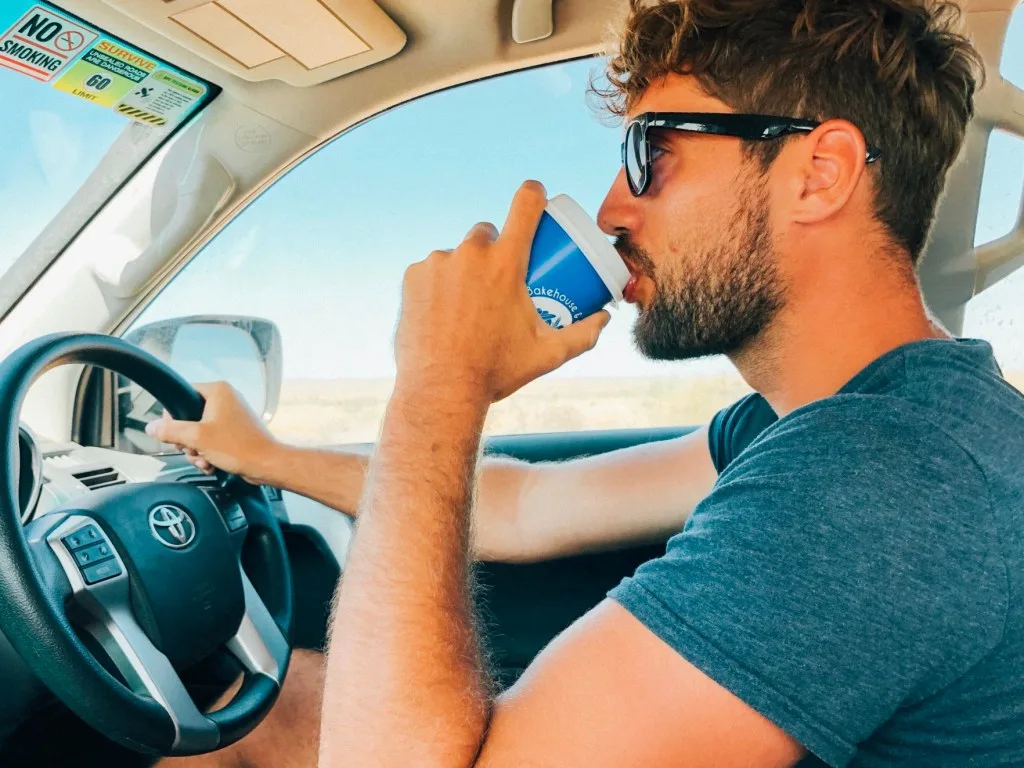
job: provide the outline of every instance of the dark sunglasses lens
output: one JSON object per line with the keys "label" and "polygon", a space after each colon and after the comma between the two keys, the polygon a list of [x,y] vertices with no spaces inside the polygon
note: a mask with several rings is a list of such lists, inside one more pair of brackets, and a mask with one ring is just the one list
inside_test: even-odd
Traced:
{"label": "dark sunglasses lens", "polygon": [[625,139],[624,152],[624,164],[630,188],[634,195],[639,195],[643,188],[646,173],[645,160],[646,154],[643,150],[643,131],[640,123],[634,123],[629,126]]}

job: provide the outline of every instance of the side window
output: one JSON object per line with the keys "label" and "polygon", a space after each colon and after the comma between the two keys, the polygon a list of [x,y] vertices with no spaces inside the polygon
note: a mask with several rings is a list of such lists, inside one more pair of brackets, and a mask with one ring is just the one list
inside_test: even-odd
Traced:
{"label": "side window", "polygon": [[[1024,392],[1024,268],[1024,260],[1019,259],[1020,267],[973,298],[966,307],[963,336],[983,339],[992,344],[996,358],[1008,381]],[[979,247],[1006,237],[1021,239],[1024,226],[1022,218],[1022,200],[1024,196],[1024,137],[996,129],[990,137],[984,171],[975,244]],[[1024,5],[1015,11],[1007,32],[1000,74],[1018,88],[1024,89]]]}
{"label": "side window", "polygon": [[976,296],[968,305],[965,315],[964,336],[983,339],[992,344],[996,358],[1007,380],[1024,393],[1024,291],[1024,268],[1018,268],[1015,272]]}
{"label": "side window", "polygon": [[[485,219],[501,225],[514,192],[524,179],[539,178],[551,194],[567,193],[594,216],[619,169],[620,130],[603,122],[586,101],[589,73],[601,63],[591,59],[521,72],[442,92],[398,108],[339,138],[281,179],[200,253],[142,314],[132,329],[182,316],[221,315],[267,318],[279,328],[283,358],[281,397],[269,426],[280,438],[303,444],[340,444],[375,440],[394,376],[392,339],[399,308],[401,280],[406,267],[436,249],[455,247],[473,224]],[[632,346],[633,309],[622,305],[596,350],[527,388],[493,409],[486,428],[489,435],[701,424],[749,390],[726,359],[667,365],[645,361]]]}

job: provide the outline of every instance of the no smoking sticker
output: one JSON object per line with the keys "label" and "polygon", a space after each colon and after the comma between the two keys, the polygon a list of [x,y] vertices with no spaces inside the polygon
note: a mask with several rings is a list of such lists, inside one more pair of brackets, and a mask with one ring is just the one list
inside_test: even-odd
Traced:
{"label": "no smoking sticker", "polygon": [[66,52],[72,52],[83,46],[86,41],[83,33],[76,30],[67,30],[59,34],[55,39],[54,46],[60,50]]}
{"label": "no smoking sticker", "polygon": [[84,48],[98,38],[98,34],[53,9],[42,5],[34,5],[0,37],[0,65],[43,82],[49,82],[69,65],[81,53]]}

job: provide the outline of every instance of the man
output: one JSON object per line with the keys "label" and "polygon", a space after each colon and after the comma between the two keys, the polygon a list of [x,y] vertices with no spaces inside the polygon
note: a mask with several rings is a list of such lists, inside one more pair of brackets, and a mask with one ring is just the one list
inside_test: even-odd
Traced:
{"label": "man", "polygon": [[[454,252],[437,252],[408,270],[396,342],[397,380],[359,507],[359,527],[336,602],[326,666],[319,757],[320,766],[791,766],[801,761],[834,766],[995,766],[1024,764],[1024,599],[1016,585],[1024,563],[1024,399],[1002,380],[988,344],[950,339],[927,315],[915,274],[942,187],[972,114],[978,56],[955,30],[956,8],[919,0],[633,0],[606,96],[629,121],[623,164],[598,216],[634,273],[628,295],[641,309],[635,340],[650,357],[671,360],[725,352],[758,393],[715,418],[705,450],[696,440],[659,448],[662,463],[653,472],[616,470],[624,496],[644,498],[652,474],[686,472],[674,518],[664,477],[648,522],[618,521],[587,545],[644,537],[680,520],[698,492],[707,492],[661,559],[647,564],[545,650],[513,688],[494,698],[471,615],[471,522],[481,427],[489,405],[593,346],[608,317],[603,313],[560,332],[538,321],[523,285],[529,247],[546,198],[541,186],[529,182],[517,194],[503,230],[478,224]],[[360,475],[341,457],[277,448],[225,387],[213,387],[202,423],[160,422],[153,432],[192,451],[193,462],[288,486],[346,509]],[[480,486],[481,530],[500,538],[501,509],[515,509],[516,468],[485,463]],[[641,458],[604,458],[612,468]],[[571,539],[567,526],[549,541]]]}

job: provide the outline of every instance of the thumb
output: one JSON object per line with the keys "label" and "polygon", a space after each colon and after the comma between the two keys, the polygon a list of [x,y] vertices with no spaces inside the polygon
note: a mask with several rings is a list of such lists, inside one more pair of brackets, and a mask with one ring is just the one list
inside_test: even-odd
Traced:
{"label": "thumb", "polygon": [[612,318],[607,311],[602,310],[594,315],[557,332],[557,336],[565,352],[565,360],[569,361],[594,348],[601,334]]}
{"label": "thumb", "polygon": [[167,416],[146,425],[146,433],[164,443],[174,444],[196,449],[198,444],[199,423],[193,422],[176,420]]}

